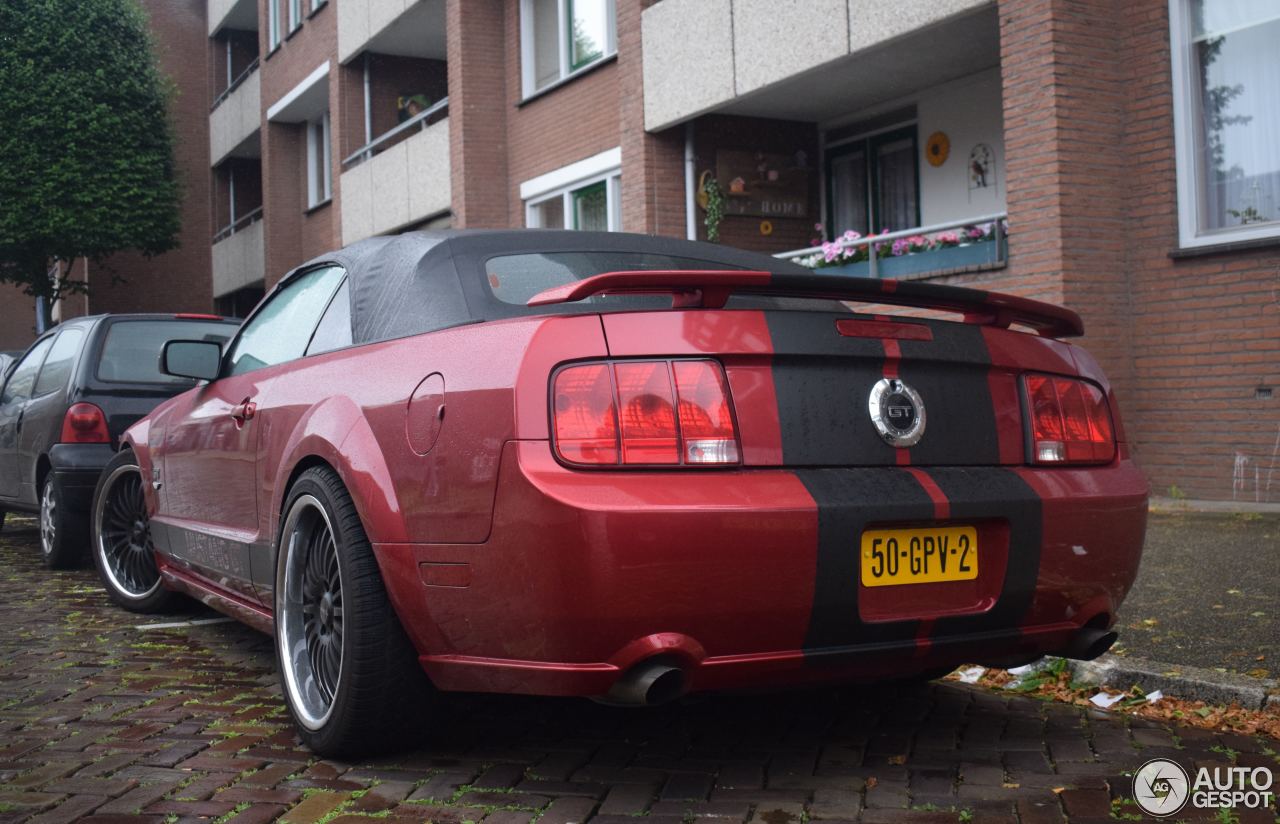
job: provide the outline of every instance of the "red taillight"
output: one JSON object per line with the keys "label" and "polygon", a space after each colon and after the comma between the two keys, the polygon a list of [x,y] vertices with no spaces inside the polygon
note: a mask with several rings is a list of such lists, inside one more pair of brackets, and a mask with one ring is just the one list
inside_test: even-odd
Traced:
{"label": "red taillight", "polygon": [[553,384],[553,421],[557,454],[565,461],[576,464],[654,466],[737,464],[739,455],[737,435],[730,409],[729,393],[722,367],[712,360],[681,360],[673,361],[630,361],[576,365],[558,371]]}
{"label": "red taillight", "polygon": [[596,464],[617,464],[619,453],[617,426],[617,412],[609,366],[605,364],[593,364],[564,369],[556,375],[553,396],[555,429],[557,448],[562,458],[573,463]]}
{"label": "red taillight", "polygon": [[1098,387],[1086,381],[1041,375],[1025,375],[1024,379],[1030,410],[1032,438],[1032,462],[1043,464],[1082,463],[1105,463],[1114,459],[1115,441],[1109,408],[1105,396]]}
{"label": "red taillight", "polygon": [[110,436],[105,416],[97,405],[82,402],[72,405],[65,414],[60,439],[61,443],[110,443]]}

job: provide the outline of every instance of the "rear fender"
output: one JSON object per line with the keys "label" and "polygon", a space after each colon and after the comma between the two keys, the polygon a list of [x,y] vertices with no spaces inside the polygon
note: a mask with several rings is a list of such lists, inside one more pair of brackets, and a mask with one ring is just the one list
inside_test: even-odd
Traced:
{"label": "rear fender", "polygon": [[267,525],[272,541],[278,532],[291,477],[299,466],[312,459],[319,459],[334,469],[351,495],[370,540],[404,540],[405,529],[389,471],[380,448],[362,411],[350,398],[338,396],[328,398],[311,408],[298,420],[285,444],[279,461],[274,464],[274,476],[264,478],[272,492]]}

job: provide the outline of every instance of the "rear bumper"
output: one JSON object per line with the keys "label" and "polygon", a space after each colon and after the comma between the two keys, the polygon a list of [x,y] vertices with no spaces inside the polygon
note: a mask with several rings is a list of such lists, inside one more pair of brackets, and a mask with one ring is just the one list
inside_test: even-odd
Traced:
{"label": "rear bumper", "polygon": [[88,510],[92,503],[93,493],[102,470],[115,455],[115,451],[110,444],[73,444],[65,443],[53,445],[50,449],[49,454],[52,475],[60,485],[64,505],[75,510]]}
{"label": "rear bumper", "polygon": [[[897,677],[948,665],[1025,657],[1064,649],[1081,627],[1109,625],[1136,575],[1145,530],[1147,484],[1131,461],[1077,470],[1016,468],[745,470],[722,472],[573,472],[556,465],[545,442],[512,442],[503,451],[492,532],[484,545],[382,544],[374,546],[393,602],[433,681],[442,689],[564,695],[602,695],[632,666],[657,656],[680,665],[692,690],[768,687]],[[868,589],[859,583],[858,539],[869,526],[939,523],[977,524],[982,550],[979,581],[969,587],[941,583]]]}

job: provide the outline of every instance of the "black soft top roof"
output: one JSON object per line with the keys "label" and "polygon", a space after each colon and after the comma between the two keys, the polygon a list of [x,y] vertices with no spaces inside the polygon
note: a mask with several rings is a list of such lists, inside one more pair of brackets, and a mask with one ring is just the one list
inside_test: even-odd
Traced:
{"label": "black soft top roof", "polygon": [[496,256],[558,252],[629,252],[685,258],[719,266],[804,274],[810,270],[769,256],[702,242],[628,233],[525,229],[521,230],[453,230],[416,232],[367,239],[304,263],[280,282],[285,283],[297,273],[325,264],[340,264],[348,273],[354,343],[360,344],[403,337],[467,323],[535,314],[581,313],[584,308],[570,304],[533,308],[498,301],[485,285],[485,261]]}

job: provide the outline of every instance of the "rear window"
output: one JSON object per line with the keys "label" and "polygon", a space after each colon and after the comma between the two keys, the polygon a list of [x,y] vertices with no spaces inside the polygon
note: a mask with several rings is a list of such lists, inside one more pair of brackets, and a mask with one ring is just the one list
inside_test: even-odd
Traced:
{"label": "rear window", "polygon": [[[528,314],[567,313],[662,309],[671,308],[672,302],[670,295],[596,295],[574,303],[526,308],[527,301],[542,291],[607,272],[651,270],[732,270],[745,268],[721,262],[648,253],[603,251],[599,252],[561,252],[531,253],[492,257],[485,262],[487,287],[493,296],[503,303],[524,308]],[[841,303],[825,299],[778,297],[746,294],[731,296],[725,308],[738,309],[849,312],[849,308]]]}
{"label": "rear window", "polygon": [[227,323],[172,320],[115,321],[108,330],[97,372],[97,379],[108,382],[167,384],[181,384],[192,383],[190,379],[169,376],[160,372],[160,357],[164,344],[171,340],[193,340],[212,341],[223,344],[233,335],[237,327]]}

